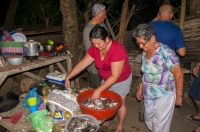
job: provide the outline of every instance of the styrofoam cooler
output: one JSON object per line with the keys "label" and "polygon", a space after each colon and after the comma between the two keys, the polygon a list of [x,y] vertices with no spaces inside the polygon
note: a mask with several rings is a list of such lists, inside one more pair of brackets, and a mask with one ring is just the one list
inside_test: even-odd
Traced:
{"label": "styrofoam cooler", "polygon": [[58,83],[65,84],[65,82],[66,74],[56,71],[52,73],[48,73],[46,76],[46,79],[52,82]]}

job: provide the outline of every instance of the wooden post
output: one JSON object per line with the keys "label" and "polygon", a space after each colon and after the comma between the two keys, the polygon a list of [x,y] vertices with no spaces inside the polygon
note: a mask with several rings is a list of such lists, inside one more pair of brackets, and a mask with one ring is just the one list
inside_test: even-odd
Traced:
{"label": "wooden post", "polygon": [[124,0],[126,1],[123,3],[122,16],[121,14],[120,26],[118,38],[118,42],[123,43],[124,34],[126,29],[124,29],[125,27],[126,22],[125,22],[127,17],[128,7],[128,0]]}
{"label": "wooden post", "polygon": [[113,39],[116,40],[116,37],[110,25],[108,18],[106,16],[106,24],[108,27],[110,32]]}
{"label": "wooden post", "polygon": [[182,0],[181,7],[180,21],[180,25],[179,23],[181,29],[183,30],[184,21],[185,17],[186,4],[186,0]]}

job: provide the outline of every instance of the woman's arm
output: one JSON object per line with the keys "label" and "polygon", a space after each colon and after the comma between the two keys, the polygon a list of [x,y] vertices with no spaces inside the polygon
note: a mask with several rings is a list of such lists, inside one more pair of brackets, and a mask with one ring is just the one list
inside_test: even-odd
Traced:
{"label": "woman's arm", "polygon": [[176,65],[170,70],[171,72],[175,77],[176,92],[176,105],[182,105],[182,99],[183,85],[183,75],[184,77],[182,70],[180,66],[180,64],[179,64],[177,65]]}
{"label": "woman's arm", "polygon": [[94,58],[90,57],[91,56],[87,53],[81,61],[68,73],[65,79],[65,84],[66,88],[69,88],[70,86],[70,81],[69,80],[75,76],[87,67],[94,62]]}
{"label": "woman's arm", "polygon": [[102,92],[107,89],[112,85],[120,78],[124,65],[125,60],[121,60],[123,61],[111,62],[111,72],[112,72],[110,77],[106,80],[105,81],[105,82],[96,89],[92,97],[93,100],[94,98],[94,100],[99,98],[101,93]]}

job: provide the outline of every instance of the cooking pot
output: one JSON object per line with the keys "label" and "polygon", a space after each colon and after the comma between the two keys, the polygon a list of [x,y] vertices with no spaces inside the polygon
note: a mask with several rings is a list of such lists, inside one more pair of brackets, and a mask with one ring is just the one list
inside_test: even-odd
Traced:
{"label": "cooking pot", "polygon": [[6,112],[16,107],[19,103],[19,99],[18,95],[14,94],[11,90],[11,92],[9,92],[4,96],[0,96],[0,114],[2,112]]}
{"label": "cooking pot", "polygon": [[56,46],[54,45],[45,44],[44,46],[43,44],[44,51],[50,52],[55,50],[56,48]]}
{"label": "cooking pot", "polygon": [[38,51],[38,42],[36,41],[31,40],[26,42],[25,41],[24,48],[25,46],[25,51],[27,56],[36,56]]}

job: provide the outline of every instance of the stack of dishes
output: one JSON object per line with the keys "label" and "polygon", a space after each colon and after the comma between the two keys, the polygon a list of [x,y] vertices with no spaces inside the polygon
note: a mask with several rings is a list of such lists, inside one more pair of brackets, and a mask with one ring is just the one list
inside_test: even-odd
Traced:
{"label": "stack of dishes", "polygon": [[20,33],[16,33],[12,35],[12,37],[15,41],[16,42],[26,42],[27,40],[24,34]]}

